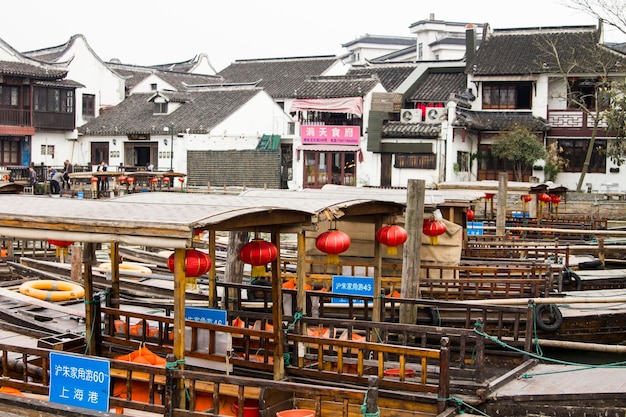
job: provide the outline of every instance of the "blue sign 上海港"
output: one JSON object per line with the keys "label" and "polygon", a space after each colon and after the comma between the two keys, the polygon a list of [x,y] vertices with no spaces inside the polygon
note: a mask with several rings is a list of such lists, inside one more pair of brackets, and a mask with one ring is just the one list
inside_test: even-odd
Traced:
{"label": "blue sign \u4e0a\u6d77\u6e2f", "polygon": [[214,309],[210,308],[198,307],[185,307],[185,319],[195,321],[212,324],[227,325],[227,314],[226,310]]}
{"label": "blue sign \u4e0a\u6d77\u6e2f", "polygon": [[482,222],[467,222],[467,235],[470,236],[482,236],[484,233],[484,223]]}
{"label": "blue sign \u4e0a\u6d77\u6e2f", "polygon": [[109,412],[110,380],[110,364],[107,360],[84,357],[62,353],[50,352],[50,392],[49,396],[50,402],[104,412]]}
{"label": "blue sign \u4e0a\u6d77\u6e2f", "polygon": [[[338,294],[352,295],[373,296],[374,294],[374,277],[337,276],[333,276],[332,281],[332,292]],[[332,303],[347,303],[349,299],[345,298],[333,298]],[[354,300],[354,304],[362,304],[364,300]]]}

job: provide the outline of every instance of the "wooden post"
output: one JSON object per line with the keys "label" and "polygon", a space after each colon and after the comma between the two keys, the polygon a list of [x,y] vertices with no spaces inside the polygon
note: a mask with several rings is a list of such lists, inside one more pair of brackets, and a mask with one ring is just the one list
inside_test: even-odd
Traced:
{"label": "wooden post", "polygon": [[84,271],[83,278],[83,283],[85,291],[84,299],[86,300],[85,305],[85,337],[89,344],[87,347],[87,351],[89,355],[96,355],[97,349],[96,342],[93,336],[93,332],[95,328],[94,323],[94,319],[95,315],[93,301],[93,286],[92,265],[95,264],[96,259],[95,254],[95,244],[87,242],[83,254]]}
{"label": "wooden post", "polygon": [[[505,237],[506,215],[507,189],[507,185],[508,177],[506,172],[500,172],[499,175],[498,202],[498,210],[496,220],[496,236],[501,237]],[[491,200],[493,205],[493,197]]]}
{"label": "wooden post", "polygon": [[208,274],[209,278],[209,307],[213,308],[217,308],[217,287],[216,283],[217,279],[216,268],[216,246],[215,242],[216,234],[214,230],[209,230],[209,255],[211,259],[212,264],[212,268],[210,269]]}
{"label": "wooden post", "polygon": [[164,417],[173,417],[174,413],[174,404],[178,403],[177,398],[176,381],[173,375],[173,368],[176,361],[175,355],[170,353],[166,357],[167,366],[165,371],[166,375],[164,394],[164,406],[165,408]]}
{"label": "wooden post", "polygon": [[[285,376],[285,372],[283,356],[283,328],[282,321],[283,317],[282,292],[282,281],[280,269],[280,256],[278,256],[271,264],[272,300],[274,299],[272,311],[272,320],[274,335],[274,353],[273,357],[274,363],[274,380],[282,380]],[[278,228],[273,228],[271,236],[272,243],[276,246],[278,254],[280,255],[280,234]]]}
{"label": "wooden post", "polygon": [[[297,235],[297,256],[296,273],[297,301],[297,305],[294,311],[299,311],[306,315],[307,314],[306,297],[306,273],[305,269],[306,247],[306,241],[305,230],[300,230]],[[306,334],[306,326],[303,329],[303,334]]]}
{"label": "wooden post", "polygon": [[374,415],[379,412],[378,401],[378,390],[379,380],[377,376],[372,375],[368,377],[368,381],[367,400],[365,406],[365,414],[370,415]]}
{"label": "wooden post", "polygon": [[[176,361],[184,361],[185,339],[185,291],[186,287],[185,262],[186,248],[176,248],[174,254],[174,341],[173,352]],[[180,395],[179,400],[180,408],[185,409],[186,396]],[[183,392],[185,382],[180,379],[177,385],[179,392]],[[178,369],[185,369],[182,362],[178,364]]]}
{"label": "wooden post", "polygon": [[[383,245],[374,238],[374,292],[372,318],[373,322],[381,322],[381,309],[384,301],[380,298],[384,296],[381,290],[382,290],[381,279],[382,281],[382,255],[381,246]],[[382,226],[382,220],[378,215],[375,221],[374,232],[378,231]]]}
{"label": "wooden post", "polygon": [[94,331],[92,335],[90,340],[93,340],[95,354],[89,353],[93,355],[101,356],[102,352],[101,346],[102,346],[101,320],[101,307],[100,303],[101,301],[100,294],[94,294],[93,299],[93,308],[94,313],[93,326]]}
{"label": "wooden post", "polygon": [[449,383],[450,379],[449,376],[450,358],[449,345],[449,337],[442,337],[441,341],[440,356],[440,369],[439,378],[438,401],[438,414],[439,414],[445,411],[449,395]]}
{"label": "wooden post", "polygon": [[[475,377],[478,382],[483,382],[485,373],[485,360],[484,351],[485,347],[484,338],[479,335],[476,339],[476,352],[474,365],[475,373]],[[478,332],[484,332],[484,324],[482,323],[482,319],[478,319]]]}
{"label": "wooden post", "polygon": [[[422,226],[424,215],[425,185],[425,181],[412,179],[408,181],[407,196],[407,206],[405,216],[405,228],[408,232],[408,236],[403,248],[403,258],[402,273],[401,294],[403,298],[415,299],[419,298],[419,290],[420,256],[422,240]],[[415,324],[417,316],[416,307],[408,303],[403,303],[400,309],[400,315],[399,322],[405,324]]]}
{"label": "wooden post", "polygon": [[597,236],[598,246],[598,257],[602,264],[603,269],[605,266],[605,246],[604,244],[605,236],[599,236],[598,238]]}

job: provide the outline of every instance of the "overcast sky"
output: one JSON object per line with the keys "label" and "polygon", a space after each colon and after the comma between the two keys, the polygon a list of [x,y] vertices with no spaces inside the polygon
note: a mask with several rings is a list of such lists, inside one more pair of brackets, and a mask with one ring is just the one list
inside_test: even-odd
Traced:
{"label": "overcast sky", "polygon": [[501,28],[597,24],[596,19],[562,5],[567,0],[525,0],[517,2],[502,0],[391,0],[383,3],[366,0],[225,0],[112,0],[96,2],[85,0],[14,0],[2,2],[3,23],[0,27],[0,38],[20,52],[64,44],[74,34],[83,34],[97,55],[104,60],[116,58],[127,64],[146,65],[185,61],[200,53],[207,53],[212,64],[219,71],[238,59],[266,58],[340,54],[346,51],[340,46],[366,34],[401,36],[412,36],[409,29],[410,24],[429,18],[430,12],[439,20],[462,22],[489,23],[492,28]]}

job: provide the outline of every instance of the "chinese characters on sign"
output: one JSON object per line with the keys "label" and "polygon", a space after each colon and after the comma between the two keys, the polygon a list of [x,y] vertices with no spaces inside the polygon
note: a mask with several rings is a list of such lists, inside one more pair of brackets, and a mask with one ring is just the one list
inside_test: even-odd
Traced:
{"label": "chinese characters on sign", "polygon": [[301,138],[303,144],[325,144],[348,145],[359,145],[360,141],[360,126],[340,126],[318,125],[306,125],[301,127]]}
{"label": "chinese characters on sign", "polygon": [[110,378],[110,363],[106,360],[82,357],[52,352],[50,356],[50,401],[61,404],[105,412],[109,412]]}
{"label": "chinese characters on sign", "polygon": [[227,315],[225,310],[197,307],[185,307],[185,319],[205,323],[212,324],[227,325]]}
{"label": "chinese characters on sign", "polygon": [[[374,296],[374,277],[335,276],[333,276],[332,281],[332,292],[339,294],[355,295],[370,296]],[[349,299],[345,298],[333,298],[332,303],[347,303]],[[359,303],[362,304],[364,300],[354,300],[355,304]]]}

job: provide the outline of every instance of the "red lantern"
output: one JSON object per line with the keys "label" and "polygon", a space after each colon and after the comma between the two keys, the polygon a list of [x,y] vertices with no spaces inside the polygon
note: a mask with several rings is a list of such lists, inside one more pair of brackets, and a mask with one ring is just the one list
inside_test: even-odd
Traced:
{"label": "red lantern", "polygon": [[551,198],[551,202],[556,205],[558,205],[561,201],[561,197],[557,195],[552,195]]}
{"label": "red lantern", "polygon": [[169,177],[165,177],[164,176],[163,181],[165,184],[169,184],[170,180],[170,178]]}
{"label": "red lantern", "polygon": [[470,208],[468,208],[466,212],[466,220],[469,222],[473,221],[475,217],[475,215],[474,211]]}
{"label": "red lantern", "polygon": [[135,179],[133,178],[135,177],[128,177],[127,180],[128,184],[132,185],[133,184]]}
{"label": "red lantern", "polygon": [[491,200],[496,195],[493,193],[485,193],[484,199],[485,198],[487,200]]}
{"label": "red lantern", "polygon": [[182,186],[182,183],[186,180],[182,177],[179,177],[178,180],[181,184]]}
{"label": "red lantern", "polygon": [[98,178],[94,176],[94,177],[91,178],[91,182],[94,183],[98,182]]}
{"label": "red lantern", "polygon": [[60,258],[61,254],[67,255],[69,252],[68,247],[72,245],[74,242],[69,241],[55,240],[49,239],[48,242],[50,244],[56,246],[56,256]]}
{"label": "red lantern", "polygon": [[252,271],[251,276],[254,277],[265,276],[265,266],[269,263],[273,262],[278,256],[278,251],[276,245],[261,239],[255,239],[242,247],[239,252],[239,259],[243,262],[252,265]]}
{"label": "red lantern", "polygon": [[520,199],[523,203],[527,203],[533,200],[531,195],[522,195],[521,194]]}
{"label": "red lantern", "polygon": [[423,228],[422,230],[425,235],[429,236],[431,245],[438,245],[438,236],[446,232],[446,228],[445,224],[441,221],[439,221],[434,218],[432,218],[423,221]]}
{"label": "red lantern", "polygon": [[338,264],[338,254],[344,252],[349,248],[351,241],[349,236],[345,233],[336,229],[331,229],[319,235],[316,239],[316,248],[322,252],[327,253],[327,262],[333,264]]}
{"label": "red lantern", "polygon": [[157,177],[153,177],[151,180],[151,181],[153,184],[157,184],[158,183],[158,179]]}
{"label": "red lantern", "polygon": [[406,230],[400,226],[396,225],[387,225],[379,229],[376,233],[376,237],[377,241],[387,246],[387,255],[397,255],[397,247],[407,241],[408,235]]}
{"label": "red lantern", "polygon": [[122,185],[123,184],[125,183],[127,179],[126,177],[122,175],[122,176],[119,177],[119,181]]}
{"label": "red lantern", "polygon": [[[194,278],[206,273],[211,269],[212,264],[210,256],[206,253],[195,249],[187,249],[185,255],[185,276],[188,277]],[[169,257],[167,262],[168,268],[171,272],[174,272],[174,259],[175,255],[173,252]]]}
{"label": "red lantern", "polygon": [[552,199],[551,199],[550,195],[549,195],[545,193],[542,193],[537,196],[537,197],[539,201],[545,204],[549,202],[551,202]]}

